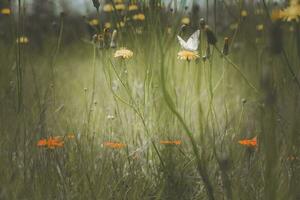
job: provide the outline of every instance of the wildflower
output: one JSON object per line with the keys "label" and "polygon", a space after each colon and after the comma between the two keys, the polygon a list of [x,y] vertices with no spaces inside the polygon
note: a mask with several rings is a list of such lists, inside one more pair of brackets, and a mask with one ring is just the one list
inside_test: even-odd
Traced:
{"label": "wildflower", "polygon": [[125,147],[126,145],[126,144],[115,142],[105,142],[104,145],[105,146],[109,148],[116,149],[120,149]]}
{"label": "wildflower", "polygon": [[229,51],[229,38],[227,37],[224,38],[224,44],[222,52],[224,56],[225,54],[225,56],[228,55]]}
{"label": "wildflower", "polygon": [[246,10],[242,10],[241,13],[241,17],[245,18],[246,17],[248,16],[248,12]]}
{"label": "wildflower", "polygon": [[180,145],[181,144],[181,140],[173,140],[175,141],[169,140],[164,140],[160,141],[160,144],[169,144]]}
{"label": "wildflower", "polygon": [[10,15],[11,13],[11,12],[10,8],[5,8],[1,9],[1,14],[6,15]]}
{"label": "wildflower", "polygon": [[116,4],[115,7],[116,10],[120,11],[125,10],[126,6],[123,4]]}
{"label": "wildflower", "polygon": [[115,58],[129,59],[130,58],[133,56],[133,52],[132,51],[125,48],[120,48],[122,49],[117,50],[114,55]]}
{"label": "wildflower", "polygon": [[88,22],[90,24],[88,25],[95,26],[99,25],[99,20],[97,19],[93,19]]}
{"label": "wildflower", "polygon": [[199,57],[198,53],[195,51],[181,50],[183,51],[178,52],[178,59],[182,60],[186,60],[189,61],[198,59]]}
{"label": "wildflower", "polygon": [[30,41],[29,40],[26,36],[21,36],[15,40],[17,41],[15,42],[22,44],[26,44]]}
{"label": "wildflower", "polygon": [[113,4],[105,4],[103,7],[103,11],[106,12],[112,12],[114,9],[112,5]]}
{"label": "wildflower", "polygon": [[110,22],[106,22],[104,25],[104,28],[107,29],[111,28],[112,27]]}
{"label": "wildflower", "polygon": [[290,3],[290,5],[286,8],[284,10],[280,11],[280,16],[279,16],[282,20],[289,21],[287,22],[294,20],[298,22],[299,21],[300,13],[300,5],[297,0],[291,0]]}
{"label": "wildflower", "polygon": [[264,25],[263,24],[260,24],[256,25],[256,30],[260,32],[263,31],[264,27]]}
{"label": "wildflower", "polygon": [[115,118],[115,116],[113,115],[108,115],[107,118],[109,120],[114,120]]}
{"label": "wildflower", "polygon": [[145,19],[145,15],[142,13],[137,14],[133,15],[132,19],[138,21],[144,21]]}
{"label": "wildflower", "polygon": [[283,16],[282,15],[282,11],[277,8],[275,9],[273,9],[271,13],[271,19],[274,21],[276,21],[282,18]]}
{"label": "wildflower", "polygon": [[257,145],[257,137],[252,138],[254,139],[247,139],[238,141],[239,144],[249,147],[256,147]]}
{"label": "wildflower", "polygon": [[190,23],[190,18],[188,17],[184,17],[183,19],[182,17],[181,23],[185,25],[189,25]]}
{"label": "wildflower", "polygon": [[138,10],[138,6],[136,4],[132,4],[128,6],[128,10],[130,11],[133,11]]}
{"label": "wildflower", "polygon": [[46,147],[52,149],[60,147],[63,147],[64,146],[64,142],[61,137],[57,136],[58,137],[50,137],[47,139],[40,139],[37,144],[38,147]]}
{"label": "wildflower", "polygon": [[209,27],[207,24],[205,27],[206,37],[207,35],[207,40],[208,44],[215,45],[217,41],[217,39],[215,35]]}

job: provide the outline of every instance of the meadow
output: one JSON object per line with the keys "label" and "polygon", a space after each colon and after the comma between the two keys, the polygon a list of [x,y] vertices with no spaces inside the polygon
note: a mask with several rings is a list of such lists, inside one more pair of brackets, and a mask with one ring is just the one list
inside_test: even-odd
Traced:
{"label": "meadow", "polygon": [[[8,10],[1,3],[0,28],[0,191],[0,199],[17,200],[47,199],[154,200],[255,200],[300,200],[300,101],[299,97],[300,91],[300,4],[297,0],[281,3],[270,1],[214,1],[199,7],[195,2],[191,8],[178,5],[178,9],[158,1],[115,1],[99,2],[95,0],[88,2],[96,8],[84,17],[66,11],[57,15],[44,14],[44,19],[36,13],[26,14],[26,4],[21,0]],[[198,50],[194,51],[183,49],[177,39],[177,34],[186,41],[196,30],[200,30]]]}

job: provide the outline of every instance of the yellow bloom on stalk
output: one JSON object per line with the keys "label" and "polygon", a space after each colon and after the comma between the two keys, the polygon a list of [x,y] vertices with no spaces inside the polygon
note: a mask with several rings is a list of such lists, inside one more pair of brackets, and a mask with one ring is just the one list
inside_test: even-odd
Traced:
{"label": "yellow bloom on stalk", "polygon": [[104,29],[105,27],[107,29],[112,27],[111,23],[110,22],[106,22],[104,25]]}
{"label": "yellow bloom on stalk", "polygon": [[115,6],[116,10],[121,11],[121,10],[125,10],[126,6],[123,4],[116,4]]}
{"label": "yellow bloom on stalk", "polygon": [[281,19],[289,22],[290,21],[294,20],[298,22],[299,21],[300,13],[300,5],[298,1],[299,0],[291,0],[290,3],[290,5],[286,8],[284,10],[280,11],[280,17]]}
{"label": "yellow bloom on stalk", "polygon": [[129,59],[129,58],[133,57],[133,53],[132,51],[125,48],[120,48],[122,49],[117,50],[114,55],[115,58]]}
{"label": "yellow bloom on stalk", "polygon": [[138,21],[144,21],[145,19],[145,15],[142,13],[137,14],[133,15],[132,19]]}
{"label": "yellow bloom on stalk", "polygon": [[185,25],[189,25],[190,23],[190,18],[188,17],[184,17],[183,19],[182,17],[181,23]]}
{"label": "yellow bloom on stalk", "polygon": [[106,12],[112,12],[114,9],[112,5],[113,4],[105,4],[103,7],[103,11]]}
{"label": "yellow bloom on stalk", "polygon": [[138,10],[138,6],[136,4],[132,4],[128,6],[128,10],[130,11],[133,11]]}
{"label": "yellow bloom on stalk", "polygon": [[1,14],[6,15],[10,15],[11,14],[11,10],[8,8],[5,8],[1,9]]}
{"label": "yellow bloom on stalk", "polygon": [[93,19],[89,21],[89,25],[94,26],[100,25],[99,24],[99,20],[97,19]]}
{"label": "yellow bloom on stalk", "polygon": [[15,42],[22,44],[26,44],[30,41],[29,40],[26,36],[21,36],[15,40],[17,41]]}
{"label": "yellow bloom on stalk", "polygon": [[264,25],[263,24],[260,24],[256,25],[256,30],[259,31],[263,31],[264,27]]}
{"label": "yellow bloom on stalk", "polygon": [[246,10],[242,10],[241,13],[242,18],[243,17],[247,17],[248,16],[248,12]]}
{"label": "yellow bloom on stalk", "polygon": [[181,50],[183,51],[178,52],[178,59],[182,60],[186,60],[189,61],[198,59],[199,57],[198,53],[195,51]]}

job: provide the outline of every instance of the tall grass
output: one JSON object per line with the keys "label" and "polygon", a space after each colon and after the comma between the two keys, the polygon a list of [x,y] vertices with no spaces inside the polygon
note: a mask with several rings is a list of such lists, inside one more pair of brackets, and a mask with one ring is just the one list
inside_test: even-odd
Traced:
{"label": "tall grass", "polygon": [[[220,19],[218,6],[213,7],[218,40],[217,44],[211,47],[211,57],[190,62],[177,60],[177,53],[180,49],[176,39],[183,13],[160,12],[161,9],[145,10],[146,22],[132,24],[119,31],[119,46],[125,46],[134,52],[133,58],[126,60],[120,60],[113,57],[115,49],[98,49],[95,45],[77,39],[67,44],[67,32],[73,27],[65,23],[65,16],[60,16],[60,27],[57,33],[47,35],[47,40],[43,41],[44,49],[39,51],[33,46],[35,35],[29,32],[30,43],[16,48],[14,38],[10,43],[0,42],[1,55],[0,92],[1,155],[0,160],[0,199],[186,199],[268,199],[299,199],[300,173],[299,156],[299,90],[296,79],[299,75],[299,56],[294,43],[299,26],[295,24],[282,24],[284,49],[285,54],[272,54],[268,48],[270,21],[264,16],[255,16],[251,14],[245,19],[238,17],[238,30],[232,31],[226,26],[222,32],[217,24]],[[37,140],[52,136],[65,136],[64,148],[50,149],[37,147]],[[238,140],[255,137],[259,138],[257,148],[249,148],[238,144]],[[223,36],[233,37],[229,56],[221,54]],[[204,56],[208,45],[202,29],[199,52]],[[125,148],[111,149],[104,145],[108,140],[126,144]],[[180,145],[162,145],[161,140],[182,140]],[[257,23],[265,23],[265,30],[259,34],[254,30]],[[135,32],[136,25],[142,26],[142,35]],[[233,8],[239,11],[244,7],[241,3]],[[67,139],[68,133],[74,133],[75,139]],[[289,32],[289,26],[293,26],[297,31]],[[172,24],[171,33],[166,30]],[[23,98],[20,102],[20,91]],[[14,51],[18,56],[16,61]],[[21,67],[24,73],[20,74]]]}

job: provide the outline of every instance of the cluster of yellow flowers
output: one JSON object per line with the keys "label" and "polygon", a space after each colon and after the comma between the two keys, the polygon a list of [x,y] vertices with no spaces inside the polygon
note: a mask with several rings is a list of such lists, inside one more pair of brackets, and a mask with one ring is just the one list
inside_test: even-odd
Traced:
{"label": "cluster of yellow flowers", "polygon": [[271,16],[272,20],[279,20],[279,19],[290,22],[291,21],[296,20],[294,21],[299,22],[300,12],[300,5],[298,0],[291,0],[289,6],[282,10],[278,9],[274,9]]}
{"label": "cluster of yellow flowers", "polygon": [[[126,5],[121,2],[116,4],[115,3],[115,8],[112,4],[108,3],[103,6],[103,11],[106,12],[113,12],[114,10],[119,11],[127,10],[126,9]],[[134,4],[130,4],[127,8],[128,11],[133,11],[138,10],[138,5]]]}

